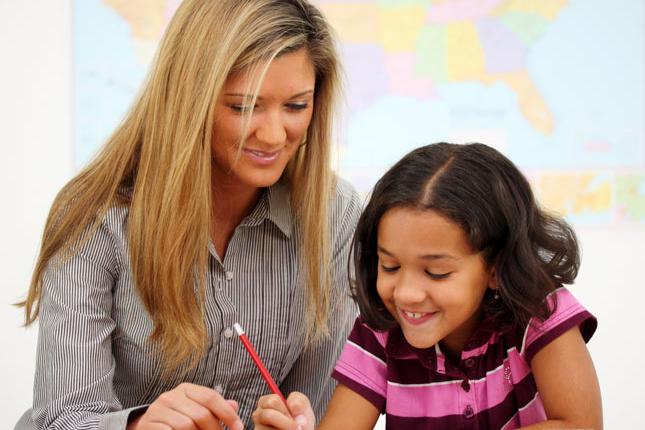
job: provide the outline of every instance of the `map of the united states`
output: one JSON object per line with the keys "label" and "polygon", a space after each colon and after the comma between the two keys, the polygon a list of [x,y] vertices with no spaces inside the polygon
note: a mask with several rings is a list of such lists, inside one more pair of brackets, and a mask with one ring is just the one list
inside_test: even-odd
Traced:
{"label": "map of the united states", "polygon": [[[339,170],[364,193],[391,163],[413,147],[433,141],[482,141],[501,149],[527,173],[542,204],[576,222],[603,224],[645,222],[645,140],[644,133],[645,101],[643,84],[645,41],[642,3],[629,1],[579,0],[315,0],[338,34],[346,78]],[[75,3],[77,96],[77,162],[80,166],[107,137],[123,115],[141,83],[164,29],[182,0],[85,0]]]}

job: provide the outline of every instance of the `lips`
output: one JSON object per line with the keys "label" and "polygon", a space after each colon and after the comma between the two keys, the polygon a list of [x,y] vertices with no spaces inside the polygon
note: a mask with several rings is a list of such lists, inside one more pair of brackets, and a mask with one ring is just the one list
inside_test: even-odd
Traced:
{"label": "lips", "polygon": [[430,319],[439,312],[436,311],[432,312],[411,311],[399,309],[399,313],[404,320],[408,323],[412,325],[419,325],[424,323]]}
{"label": "lips", "polygon": [[267,152],[253,149],[244,148],[243,150],[246,155],[250,158],[255,161],[262,164],[271,163],[277,159],[280,153],[280,151]]}

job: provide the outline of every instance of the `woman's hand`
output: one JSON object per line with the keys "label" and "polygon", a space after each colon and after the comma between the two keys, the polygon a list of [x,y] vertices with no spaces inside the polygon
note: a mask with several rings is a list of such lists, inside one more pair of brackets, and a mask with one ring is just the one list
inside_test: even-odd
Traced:
{"label": "woman's hand", "polygon": [[174,389],[162,394],[147,408],[146,412],[129,424],[126,430],[222,430],[222,422],[232,430],[242,430],[244,425],[237,414],[239,406],[235,401],[225,399],[213,389],[189,383],[182,383]]}
{"label": "woman's hand", "polygon": [[292,392],[287,399],[289,411],[280,398],[275,394],[263,396],[258,400],[258,405],[252,416],[254,421],[256,430],[274,429],[287,430],[314,430],[315,422],[315,416],[308,398],[304,394],[297,392]]}

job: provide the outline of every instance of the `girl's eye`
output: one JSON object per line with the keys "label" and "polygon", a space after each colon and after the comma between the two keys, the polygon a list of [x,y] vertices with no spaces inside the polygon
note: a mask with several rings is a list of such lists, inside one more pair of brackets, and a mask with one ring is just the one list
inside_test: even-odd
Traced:
{"label": "girl's eye", "polygon": [[301,110],[305,110],[308,106],[308,103],[289,103],[285,105],[288,109],[297,111]]}
{"label": "girl's eye", "polygon": [[452,272],[449,272],[441,274],[434,273],[426,270],[426,273],[431,279],[436,280],[442,280],[447,278]]}
{"label": "girl's eye", "polygon": [[385,272],[389,273],[394,272],[398,270],[400,266],[389,266],[381,265],[382,270]]}

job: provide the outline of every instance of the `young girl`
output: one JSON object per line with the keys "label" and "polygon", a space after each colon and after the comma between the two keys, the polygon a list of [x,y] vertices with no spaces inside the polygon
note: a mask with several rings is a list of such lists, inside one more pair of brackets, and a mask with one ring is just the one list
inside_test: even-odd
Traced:
{"label": "young girl", "polygon": [[[356,267],[355,295],[361,311],[332,376],[339,382],[319,429],[372,429],[380,413],[385,413],[387,429],[433,429],[602,428],[601,400],[597,378],[586,344],[596,329],[596,319],[561,285],[573,283],[579,267],[579,252],[574,232],[564,221],[550,216],[538,208],[527,180],[507,158],[483,144],[456,145],[441,142],[414,150],[392,167],[378,183],[360,219],[354,239],[353,254]],[[316,420],[306,397],[294,392],[288,397],[289,413],[276,396],[262,397],[254,414],[255,428],[312,429]]]}

